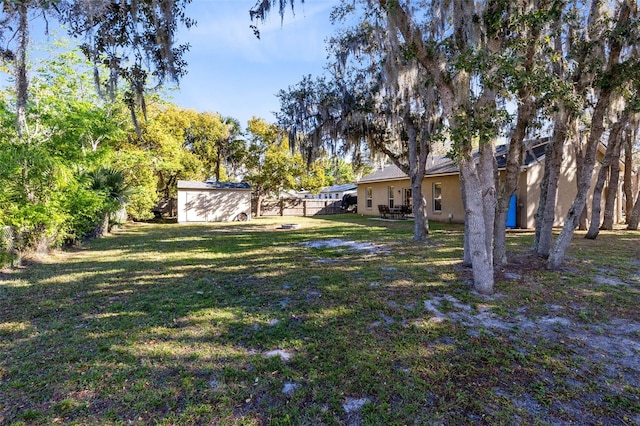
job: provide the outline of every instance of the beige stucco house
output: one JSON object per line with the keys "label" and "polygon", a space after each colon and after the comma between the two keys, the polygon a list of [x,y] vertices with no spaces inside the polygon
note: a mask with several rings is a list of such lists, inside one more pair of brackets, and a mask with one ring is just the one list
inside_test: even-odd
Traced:
{"label": "beige stucco house", "polygon": [[251,219],[251,187],[246,183],[220,182],[205,181],[207,182],[179,180],[177,184],[178,193],[177,202],[177,213],[178,223],[197,222],[226,222],[239,220],[243,221]]}
{"label": "beige stucco house", "polygon": [[[453,161],[444,156],[430,157],[422,184],[422,190],[428,205],[428,217],[430,221],[462,223],[465,219],[460,187],[459,170]],[[379,216],[378,204],[393,207],[411,204],[411,187],[409,178],[394,164],[374,172],[358,181],[358,212],[364,215]],[[519,186],[512,201],[510,211],[508,215],[507,226],[515,228],[534,228],[541,184],[544,173],[544,155],[547,142],[542,141],[528,149],[519,180]],[[577,191],[575,155],[572,148],[568,147],[565,150],[557,196],[555,226],[562,226],[565,217],[575,197]],[[506,146],[501,146],[496,149],[496,157],[499,170],[503,170],[506,159]],[[617,188],[618,194],[616,209],[616,223],[622,219],[621,188]],[[594,183],[598,168],[598,164],[594,173]],[[599,153],[600,159],[604,153],[603,148]],[[586,209],[591,210],[590,201]]]}

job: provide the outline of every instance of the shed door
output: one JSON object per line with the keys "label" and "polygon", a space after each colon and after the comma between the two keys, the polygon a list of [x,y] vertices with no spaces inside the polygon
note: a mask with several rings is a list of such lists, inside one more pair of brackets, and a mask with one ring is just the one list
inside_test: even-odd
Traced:
{"label": "shed door", "polygon": [[203,222],[207,221],[208,203],[207,197],[208,198],[206,193],[198,192],[186,192],[186,203],[185,207],[186,215],[186,222]]}

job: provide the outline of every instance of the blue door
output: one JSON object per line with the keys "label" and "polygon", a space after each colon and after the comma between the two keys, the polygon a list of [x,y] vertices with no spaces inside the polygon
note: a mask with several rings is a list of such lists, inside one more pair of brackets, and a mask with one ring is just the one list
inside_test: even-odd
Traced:
{"label": "blue door", "polygon": [[517,223],[517,216],[516,212],[517,208],[516,203],[516,196],[517,195],[513,194],[510,199],[506,222],[506,227],[511,229],[516,228]]}

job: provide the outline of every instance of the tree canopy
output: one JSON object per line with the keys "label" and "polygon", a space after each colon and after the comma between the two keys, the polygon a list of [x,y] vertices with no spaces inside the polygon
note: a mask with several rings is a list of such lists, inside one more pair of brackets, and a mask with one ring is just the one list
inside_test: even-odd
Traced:
{"label": "tree canopy", "polygon": [[[308,152],[319,152],[325,134],[339,133],[346,145],[352,139],[365,140],[370,149],[383,151],[390,159],[410,158],[409,148],[417,144],[403,145],[423,126],[415,120],[423,113],[430,133],[446,140],[460,170],[466,215],[465,261],[473,265],[475,290],[485,293],[493,292],[493,265],[506,262],[504,228],[508,200],[516,189],[527,140],[544,133],[553,134],[547,157],[547,169],[537,224],[536,251],[549,257],[549,268],[559,268],[584,206],[595,164],[597,146],[618,121],[632,122],[631,117],[617,112],[619,100],[634,105],[628,93],[637,93],[639,27],[637,2],[625,0],[611,2],[537,1],[518,2],[416,1],[358,0],[335,7],[334,18],[350,17],[357,24],[335,35],[330,80],[305,78],[298,87],[282,93],[283,115],[289,118],[291,132]],[[562,147],[572,144],[578,152],[578,193],[565,221],[565,228],[551,250],[552,229],[546,225],[555,221],[545,217],[555,199],[554,184],[561,158]],[[498,177],[494,148],[500,140],[509,140],[506,171]],[[280,3],[269,1],[257,5],[255,17],[264,19],[264,14]]]}

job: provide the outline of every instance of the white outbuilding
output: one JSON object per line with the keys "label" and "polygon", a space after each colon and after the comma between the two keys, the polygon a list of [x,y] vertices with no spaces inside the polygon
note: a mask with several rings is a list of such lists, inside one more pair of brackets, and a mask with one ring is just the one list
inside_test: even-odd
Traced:
{"label": "white outbuilding", "polygon": [[177,184],[178,198],[178,210],[177,215],[178,223],[246,221],[251,218],[251,189],[248,183],[220,182],[208,181],[204,182],[179,180]]}

